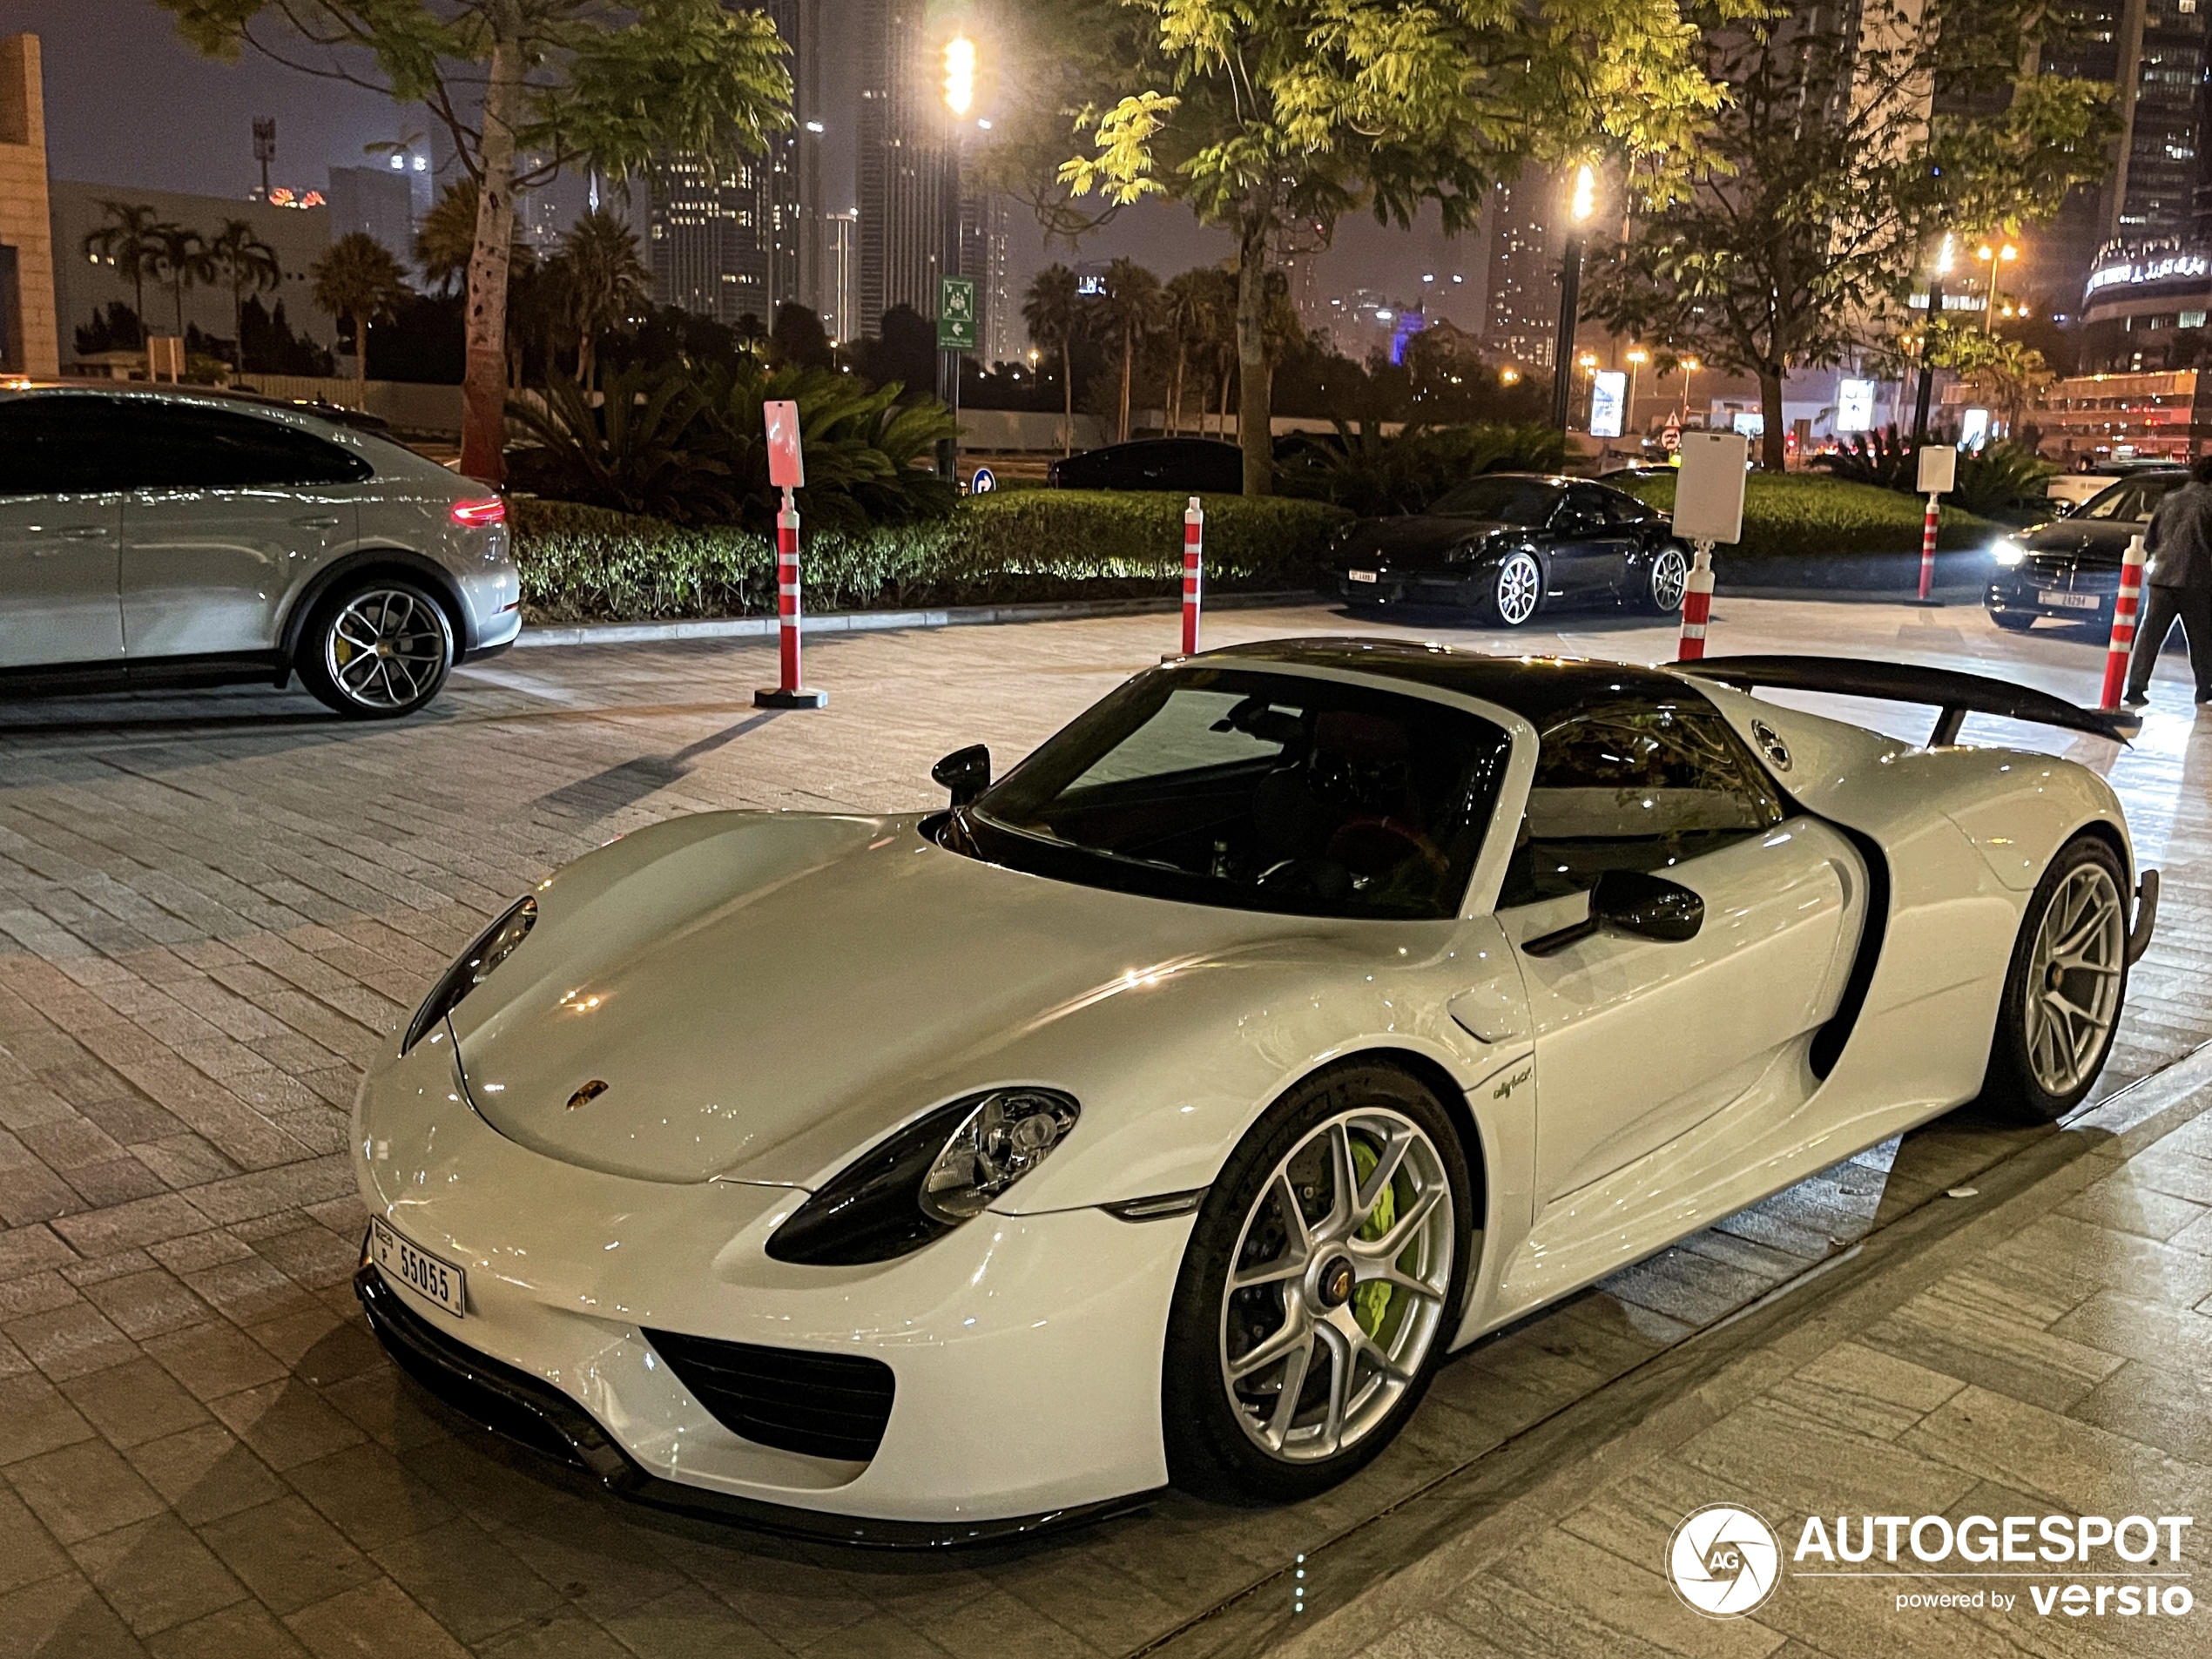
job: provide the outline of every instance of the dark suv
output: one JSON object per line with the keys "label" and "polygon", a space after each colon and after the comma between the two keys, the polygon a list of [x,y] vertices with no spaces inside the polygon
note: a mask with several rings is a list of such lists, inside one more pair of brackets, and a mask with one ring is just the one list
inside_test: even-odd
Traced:
{"label": "dark suv", "polygon": [[2151,513],[2168,491],[2188,481],[2188,470],[2176,467],[2142,470],[2115,482],[2068,513],[1998,539],[1991,548],[1994,567],[1986,597],[1986,609],[2000,628],[2025,631],[2040,617],[2109,629],[2122,559],[2131,537],[2147,533]]}

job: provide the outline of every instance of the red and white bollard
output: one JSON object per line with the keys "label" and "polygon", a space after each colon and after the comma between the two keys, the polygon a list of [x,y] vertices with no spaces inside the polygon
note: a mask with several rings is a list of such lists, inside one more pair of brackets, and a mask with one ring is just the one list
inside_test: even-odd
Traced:
{"label": "red and white bollard", "polygon": [[804,688],[801,671],[801,592],[799,550],[799,518],[791,488],[783,489],[783,505],[777,519],[777,566],[779,649],[779,685],[755,691],[755,706],[783,709],[799,708],[819,709],[826,705],[826,691]]}
{"label": "red and white bollard", "polygon": [[1192,496],[1184,516],[1184,536],[1182,611],[1182,653],[1188,657],[1199,651],[1202,597],[1202,564],[1204,516],[1199,496]]}
{"label": "red and white bollard", "polygon": [[1677,660],[1685,662],[1698,661],[1703,658],[1714,584],[1711,558],[1712,542],[1702,539],[1696,543],[1692,566],[1686,579],[1682,610],[1682,626]]}
{"label": "red and white bollard", "polygon": [[2137,632],[2148,554],[2144,536],[2132,536],[2123,556],[2107,658],[2100,707],[2108,711],[2121,708],[2128,668]]}
{"label": "red and white bollard", "polygon": [[1939,516],[1939,495],[1932,491],[1927,495],[1923,531],[1918,600],[1924,604],[1931,602]]}

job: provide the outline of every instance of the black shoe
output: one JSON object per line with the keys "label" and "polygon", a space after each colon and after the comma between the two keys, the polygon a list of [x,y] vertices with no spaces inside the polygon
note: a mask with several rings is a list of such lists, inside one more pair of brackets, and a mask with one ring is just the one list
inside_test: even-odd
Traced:
{"label": "black shoe", "polygon": [[[2122,698],[2123,706],[2133,708],[2139,708],[2146,706],[2149,700],[2147,692],[2130,691]],[[2201,703],[2206,699],[2199,699]]]}

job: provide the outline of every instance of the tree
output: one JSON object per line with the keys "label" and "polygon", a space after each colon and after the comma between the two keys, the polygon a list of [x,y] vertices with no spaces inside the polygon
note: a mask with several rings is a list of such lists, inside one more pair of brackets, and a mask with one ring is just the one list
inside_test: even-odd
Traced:
{"label": "tree", "polygon": [[769,336],[768,361],[772,369],[792,368],[830,369],[835,367],[834,353],[819,315],[806,305],[786,300],[777,307]]}
{"label": "tree", "polygon": [[206,249],[213,268],[230,288],[233,300],[233,340],[237,370],[245,372],[245,305],[248,297],[277,289],[283,276],[277,252],[258,235],[249,221],[234,219],[226,220]]}
{"label": "tree", "polygon": [[170,222],[156,226],[153,237],[158,246],[152,273],[172,287],[177,335],[181,338],[186,331],[183,309],[185,290],[200,282],[214,280],[215,264],[205,238],[199,232]]}
{"label": "tree", "polygon": [[792,86],[782,60],[786,50],[765,13],[726,9],[717,0],[642,0],[620,7],[601,0],[158,0],[194,48],[229,61],[251,50],[312,72],[424,105],[451,136],[464,171],[480,190],[468,273],[467,351],[461,471],[495,482],[502,476],[507,354],[506,314],[516,193],[585,165],[617,181],[644,172],[658,154],[683,150],[724,160],[765,151],[767,132],[789,125]]}
{"label": "tree", "polygon": [[1733,90],[1711,141],[1714,164],[1696,179],[1689,199],[1640,225],[1629,244],[1594,272],[1584,313],[1662,346],[1662,361],[1694,354],[1708,366],[1757,378],[1764,421],[1762,463],[1772,471],[1784,465],[1782,383],[1790,370],[1838,363],[1891,327],[1946,230],[1973,234],[2054,214],[2068,188],[2104,175],[2106,139],[2115,131],[2107,85],[2020,71],[2058,19],[2037,0],[1868,0],[1853,30],[1838,26],[1833,10],[1806,5],[1777,19],[1723,27],[1709,13],[1700,52],[1705,71]]}
{"label": "tree", "polygon": [[1056,261],[1038,273],[1032,281],[1024,300],[1022,314],[1031,342],[1043,354],[1058,354],[1062,361],[1064,404],[1062,431],[1063,456],[1072,452],[1073,415],[1073,346],[1082,317],[1079,280],[1071,268]]}
{"label": "tree", "polygon": [[1125,204],[1158,193],[1185,202],[1202,221],[1226,227],[1237,241],[1239,423],[1247,494],[1267,494],[1272,476],[1269,345],[1270,280],[1287,250],[1321,245],[1345,213],[1365,208],[1383,222],[1408,226],[1426,201],[1436,201],[1447,234],[1473,223],[1487,185],[1527,161],[1616,156],[1643,196],[1663,201],[1683,185],[1693,146],[1723,95],[1694,61],[1695,32],[1669,0],[1441,0],[1417,8],[1386,0],[1130,0],[1147,26],[1133,40],[1101,0],[1057,0],[1084,16],[1057,20],[1051,37],[1073,52],[1101,52],[1098,82],[1076,121],[1092,147],[1062,164],[1058,178],[1069,193]]}
{"label": "tree", "polygon": [[1186,371],[1193,352],[1203,345],[1208,311],[1205,279],[1209,273],[1207,267],[1197,267],[1171,279],[1162,290],[1160,323],[1175,354],[1169,395],[1168,424],[1170,434],[1180,434]]}
{"label": "tree", "polygon": [[106,259],[111,264],[126,272],[134,287],[133,316],[140,320],[140,343],[144,343],[144,281],[156,270],[162,251],[159,215],[150,206],[102,199],[98,204],[107,221],[86,235],[82,248],[90,256]]}
{"label": "tree", "polygon": [[641,259],[635,232],[609,212],[600,208],[580,217],[561,238],[561,256],[569,266],[569,317],[578,335],[577,378],[587,389],[593,385],[598,338],[622,327],[651,300],[651,273]]}
{"label": "tree", "polygon": [[401,267],[391,253],[368,233],[355,231],[338,239],[310,268],[313,298],[318,307],[336,318],[351,320],[354,333],[357,408],[366,408],[367,352],[370,326],[377,317],[389,315],[409,294]]}
{"label": "tree", "polygon": [[2016,437],[2027,411],[2056,378],[2040,352],[2015,339],[1958,326],[1946,320],[1946,326],[1930,332],[1930,361],[1962,376],[1993,404],[2003,421],[2006,435]]}
{"label": "tree", "polygon": [[1141,348],[1158,326],[1161,286],[1157,275],[1134,260],[1124,257],[1114,260],[1109,266],[1096,307],[1096,321],[1116,342],[1119,372],[1118,442],[1127,442],[1130,435],[1131,399],[1134,369]]}

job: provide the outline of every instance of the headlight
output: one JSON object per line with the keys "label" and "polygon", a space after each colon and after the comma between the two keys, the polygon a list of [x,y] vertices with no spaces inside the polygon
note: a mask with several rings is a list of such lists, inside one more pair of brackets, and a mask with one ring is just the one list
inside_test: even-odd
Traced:
{"label": "headlight", "polygon": [[967,1097],[934,1110],[881,1142],[810,1197],[767,1241],[766,1254],[777,1260],[810,1264],[851,1265],[887,1261],[913,1252],[975,1215],[1043,1160],[1064,1139],[1080,1116],[1077,1102],[1058,1090],[1014,1087]]}
{"label": "headlight", "polygon": [[1991,545],[1991,555],[1995,563],[2001,567],[2010,568],[2020,565],[2027,556],[2027,550],[2017,542],[2010,538],[2001,538]]}
{"label": "headlight", "polygon": [[536,899],[527,895],[518,900],[483,931],[443,974],[416,1013],[407,1031],[401,1052],[406,1053],[492,973],[529,933],[537,916]]}

